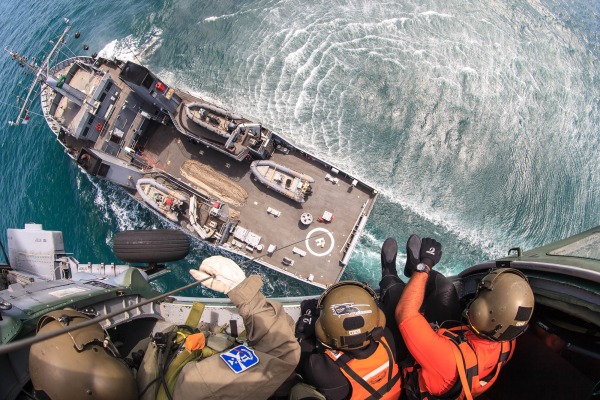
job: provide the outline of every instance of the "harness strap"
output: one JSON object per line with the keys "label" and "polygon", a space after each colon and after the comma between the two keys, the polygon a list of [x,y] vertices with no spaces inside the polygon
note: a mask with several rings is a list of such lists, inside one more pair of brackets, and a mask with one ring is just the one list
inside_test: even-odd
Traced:
{"label": "harness strap", "polygon": [[392,376],[393,372],[393,368],[395,360],[389,346],[383,340],[379,342],[386,351],[388,358],[388,379],[386,384],[378,390],[376,390],[353,370],[346,364],[354,359],[345,353],[342,353],[334,362],[366,390],[372,395],[365,400],[377,399],[381,399],[383,395],[391,390],[401,377],[401,373],[400,369],[395,376]]}
{"label": "harness strap", "polygon": [[[481,380],[486,382],[486,383],[495,381],[503,365],[507,362],[509,358],[512,354],[514,350],[513,341],[509,341],[507,342],[502,342],[501,351],[498,362],[495,368],[495,370],[486,377]],[[505,352],[505,345],[508,345],[508,348]]]}
{"label": "harness strap", "polygon": [[391,351],[389,347],[385,342],[383,339],[380,343],[382,344],[388,356],[388,363],[389,361],[388,370],[388,379],[386,384],[384,388],[386,393],[387,392],[393,387],[392,383],[392,379],[393,367],[394,358]]}
{"label": "harness strap", "polygon": [[508,348],[505,352],[504,349],[504,345],[506,342],[503,342],[501,355],[500,356],[500,360],[502,363],[506,363],[507,361],[512,355],[514,351],[514,347],[513,344],[516,343],[512,340],[507,342]]}
{"label": "harness strap", "polygon": [[[483,378],[479,378],[478,367],[478,361],[477,356],[474,350],[466,339],[460,335],[455,335],[449,331],[442,334],[450,339],[459,349],[453,348],[454,352],[460,379],[455,386],[462,384],[465,395],[469,400],[472,396],[471,392],[472,388],[486,385],[495,382],[503,365],[506,363],[514,351],[513,341],[502,342],[498,361],[494,369],[490,374]],[[460,372],[464,373],[467,384],[466,387]],[[466,369],[466,365],[473,365],[473,367]],[[457,350],[461,357],[457,358]]]}
{"label": "harness strap", "polygon": [[[163,375],[164,380],[163,383],[159,388],[155,398],[158,400],[165,400],[170,399],[180,372],[187,363],[204,358],[204,349],[190,351],[183,347],[179,353],[170,361],[166,367],[164,365],[166,360],[159,360],[159,368],[165,368]],[[183,346],[188,335],[193,334],[200,321],[205,305],[199,302],[193,302],[187,318],[185,324],[175,331],[176,344]]]}
{"label": "harness strap", "polygon": [[[157,400],[168,400],[175,387],[176,382],[180,372],[187,363],[198,360],[198,359],[202,358],[202,350],[195,350],[191,352],[185,349],[177,355],[169,365],[164,375],[165,383],[160,387],[156,397]],[[166,393],[165,386],[169,393],[169,394]]]}
{"label": "harness strap", "polygon": [[473,398],[470,390],[470,386],[467,380],[465,369],[464,360],[461,353],[457,347],[452,347],[455,359],[457,366],[459,377],[463,387],[463,391],[467,400],[473,400]]}
{"label": "harness strap", "polygon": [[335,360],[336,364],[358,383],[366,390],[371,394],[371,398],[380,399],[382,398],[382,395],[379,393],[361,377],[353,370],[347,365],[348,359],[352,359],[344,353],[342,356]]}
{"label": "harness strap", "polygon": [[192,327],[194,329],[197,327],[200,320],[205,307],[203,303],[197,302],[193,302],[191,309],[186,320],[185,325]]}
{"label": "harness strap", "polygon": [[[462,363],[456,365],[457,367],[462,366],[466,376],[468,387],[472,388],[479,385],[479,380],[478,359],[474,349],[471,345],[461,333],[458,334],[451,331],[446,331],[441,334],[451,340],[451,341],[460,352]],[[456,392],[460,393],[461,382],[459,379],[449,392],[452,393]]]}
{"label": "harness strap", "polygon": [[405,394],[410,399],[454,399],[461,398],[461,394],[464,392],[464,398],[469,400],[473,399],[472,389],[494,382],[499,374],[501,368],[508,360],[514,352],[513,341],[502,342],[500,353],[497,364],[492,372],[484,378],[479,378],[478,367],[478,360],[474,349],[466,339],[460,332],[457,333],[457,327],[450,330],[441,330],[437,333],[446,337],[454,344],[453,351],[459,378],[453,386],[440,396],[434,396],[427,392],[421,390],[418,379],[420,367],[412,358],[402,363],[405,383]]}
{"label": "harness strap", "polygon": [[465,367],[467,380],[470,388],[475,387],[479,385],[479,370],[478,359],[474,349],[469,342],[466,341],[457,346],[462,356]]}

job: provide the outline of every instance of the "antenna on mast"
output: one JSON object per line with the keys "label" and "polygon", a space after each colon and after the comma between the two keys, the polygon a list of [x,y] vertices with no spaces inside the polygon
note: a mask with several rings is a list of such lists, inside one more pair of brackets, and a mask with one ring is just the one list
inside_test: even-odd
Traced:
{"label": "antenna on mast", "polygon": [[14,121],[9,121],[9,125],[14,126],[27,123],[29,120],[28,110],[32,100],[31,97],[39,81],[41,83],[45,82],[49,73],[49,63],[56,50],[65,43],[64,38],[71,27],[71,25],[68,19],[64,18],[66,26],[62,33],[54,44],[53,48],[48,54],[40,66],[37,65],[35,58],[30,61],[26,56],[22,55],[15,51],[11,51],[5,48],[5,49],[15,61],[19,63],[20,66],[26,68],[35,75],[34,81],[32,83],[18,115]]}

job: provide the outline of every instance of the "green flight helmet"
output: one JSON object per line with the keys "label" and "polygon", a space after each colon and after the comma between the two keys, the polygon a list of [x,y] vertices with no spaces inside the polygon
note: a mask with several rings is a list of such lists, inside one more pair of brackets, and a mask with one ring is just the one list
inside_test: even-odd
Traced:
{"label": "green flight helmet", "polygon": [[499,268],[491,271],[483,278],[478,287],[476,296],[470,303],[465,311],[465,316],[471,329],[479,336],[495,341],[506,341],[514,339],[525,331],[534,309],[534,297],[533,292],[524,274],[518,270],[510,268]]}
{"label": "green flight helmet", "polygon": [[354,281],[343,281],[330,286],[320,297],[317,304],[320,314],[315,326],[315,333],[317,338],[325,347],[338,350],[349,350],[361,348],[369,344],[372,339],[378,339],[387,321],[382,310],[378,307],[376,294],[368,285]]}
{"label": "green flight helmet", "polygon": [[[126,364],[115,356],[116,351],[100,324],[95,324],[36,343],[31,346],[29,358],[30,375],[35,391],[43,391],[51,400],[74,399],[106,400],[113,399],[133,400],[138,398],[137,384],[132,372]],[[42,316],[38,322],[37,335],[42,335],[90,320],[88,316],[69,308],[55,311]]]}

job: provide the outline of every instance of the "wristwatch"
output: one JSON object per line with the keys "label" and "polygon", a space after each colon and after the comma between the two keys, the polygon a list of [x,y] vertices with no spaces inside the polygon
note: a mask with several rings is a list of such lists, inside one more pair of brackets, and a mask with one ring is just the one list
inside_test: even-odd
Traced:
{"label": "wristwatch", "polygon": [[416,267],[415,271],[418,272],[425,272],[423,273],[429,274],[431,270],[431,269],[427,264],[420,262],[422,263],[417,264]]}

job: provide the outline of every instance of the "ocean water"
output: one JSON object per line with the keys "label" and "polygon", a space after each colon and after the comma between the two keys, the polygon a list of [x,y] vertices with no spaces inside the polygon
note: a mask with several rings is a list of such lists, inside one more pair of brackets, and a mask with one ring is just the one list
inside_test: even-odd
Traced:
{"label": "ocean water", "polygon": [[[143,63],[169,83],[203,96],[265,124],[308,151],[326,159],[382,191],[344,277],[376,284],[379,279],[379,248],[386,237],[395,236],[400,244],[399,264],[404,263],[404,242],[411,233],[438,238],[445,248],[439,270],[451,275],[473,264],[502,256],[513,246],[531,248],[597,226],[600,220],[600,4],[595,0],[488,1],[372,1],[176,0],[63,1],[1,0],[0,5],[0,40],[4,47],[40,58],[63,28],[63,17],[69,18],[81,39],[69,38],[62,55],[100,53]],[[65,155],[46,126],[37,100],[29,124],[13,128],[7,124],[19,111],[14,107],[31,79],[7,56],[0,58],[0,171],[0,238],[6,244],[6,229],[34,221],[49,229],[63,231],[67,248],[81,261],[118,262],[110,250],[115,233],[124,230],[171,227],[113,185],[84,175]],[[194,240],[189,257],[171,265],[172,273],[156,282],[160,289],[173,289],[191,281],[187,271],[216,251]],[[266,294],[278,296],[319,293],[313,288],[255,265],[246,265],[248,272],[263,275]],[[200,288],[188,291],[186,295],[211,295]]]}

